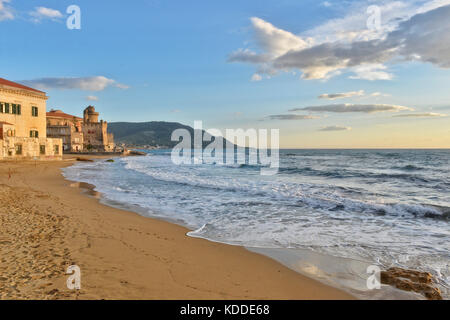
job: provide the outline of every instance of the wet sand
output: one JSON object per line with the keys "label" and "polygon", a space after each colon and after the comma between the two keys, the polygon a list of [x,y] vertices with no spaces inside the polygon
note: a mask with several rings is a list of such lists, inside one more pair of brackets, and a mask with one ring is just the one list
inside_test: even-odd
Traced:
{"label": "wet sand", "polygon": [[[353,299],[351,295],[304,276],[267,257],[249,251],[244,248],[211,242],[186,236],[188,229],[165,221],[143,217],[135,213],[118,209],[101,204],[93,191],[88,196],[82,187],[92,190],[92,186],[81,185],[64,179],[60,169],[73,164],[74,160],[67,159],[61,162],[0,162],[0,299]],[[78,265],[81,270],[81,290],[68,290],[66,270],[69,265]]]}

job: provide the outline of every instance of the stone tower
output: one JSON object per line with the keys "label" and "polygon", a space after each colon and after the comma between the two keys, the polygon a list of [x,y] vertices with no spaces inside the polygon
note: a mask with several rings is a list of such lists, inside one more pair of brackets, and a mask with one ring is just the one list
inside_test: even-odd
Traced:
{"label": "stone tower", "polygon": [[99,113],[95,111],[95,110],[94,106],[88,106],[84,111],[84,122],[87,123],[98,123]]}

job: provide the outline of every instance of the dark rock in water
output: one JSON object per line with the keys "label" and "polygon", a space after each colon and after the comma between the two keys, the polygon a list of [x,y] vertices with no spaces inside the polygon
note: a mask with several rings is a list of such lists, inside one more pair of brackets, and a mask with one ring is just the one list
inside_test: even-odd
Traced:
{"label": "dark rock in water", "polygon": [[345,208],[345,206],[341,204],[339,204],[334,207],[335,208],[330,209],[330,211],[337,211],[344,210]]}
{"label": "dark rock in water", "polygon": [[441,291],[437,288],[432,286],[434,281],[433,277],[430,273],[411,270],[399,268],[392,268],[381,272],[381,283],[384,284],[391,285],[401,290],[409,291],[413,291],[424,295],[427,299],[432,300],[442,300]]}
{"label": "dark rock in water", "polygon": [[386,215],[386,211],[382,209],[379,209],[377,210],[373,213],[379,216],[384,216]]}
{"label": "dark rock in water", "polygon": [[133,150],[132,149],[129,153],[129,155],[134,156],[143,156],[147,155],[147,153],[139,151]]}
{"label": "dark rock in water", "polygon": [[107,162],[109,162],[112,163],[116,161],[112,159],[108,159],[108,160],[105,161]]}
{"label": "dark rock in water", "polygon": [[85,158],[81,158],[80,157],[76,158],[77,161],[88,162],[95,162],[93,160]]}

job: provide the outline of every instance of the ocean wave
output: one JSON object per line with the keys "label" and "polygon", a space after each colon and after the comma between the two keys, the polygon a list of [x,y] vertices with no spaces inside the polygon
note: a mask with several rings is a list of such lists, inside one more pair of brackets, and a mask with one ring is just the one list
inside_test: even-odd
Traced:
{"label": "ocean wave", "polygon": [[409,164],[411,165],[399,166],[401,167],[397,166],[392,167],[392,169],[396,170],[409,171],[418,171],[425,170],[425,168],[413,165]]}
{"label": "ocean wave", "polygon": [[[244,206],[272,205],[281,200],[296,206],[308,207],[333,212],[343,212],[355,214],[391,215],[406,218],[418,217],[423,218],[447,219],[446,215],[437,208],[425,204],[381,203],[353,198],[347,196],[352,193],[356,196],[361,195],[361,190],[355,192],[350,188],[335,187],[327,185],[306,184],[271,181],[262,181],[257,183],[245,177],[227,178],[205,176],[192,170],[162,170],[158,168],[152,168],[130,161],[125,167],[130,170],[134,170],[147,175],[157,180],[185,186],[211,190],[218,190],[235,193],[246,194],[250,197],[261,196],[272,201],[268,203],[253,200],[244,202],[239,201],[235,204]],[[386,177],[382,173],[377,178]],[[314,170],[308,167],[301,170]]]}
{"label": "ocean wave", "polygon": [[[418,182],[427,183],[435,181],[440,182],[438,181],[415,174],[397,173],[379,173],[364,171],[366,172],[347,170],[349,169],[336,169],[332,170],[328,169],[323,170],[319,169],[315,169],[310,167],[283,167],[278,170],[282,174],[296,174],[305,175],[326,177],[339,179],[354,178],[374,179],[391,180],[399,179],[412,182]],[[408,169],[411,171],[420,169]]]}

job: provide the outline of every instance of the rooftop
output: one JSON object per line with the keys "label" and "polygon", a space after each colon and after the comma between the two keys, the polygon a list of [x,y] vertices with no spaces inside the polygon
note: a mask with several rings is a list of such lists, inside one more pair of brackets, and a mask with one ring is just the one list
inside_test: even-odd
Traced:
{"label": "rooftop", "polygon": [[40,93],[43,94],[45,94],[45,92],[29,87],[18,83],[7,80],[3,78],[0,78],[0,85],[2,85],[17,88],[25,90],[27,90]]}
{"label": "rooftop", "polygon": [[73,115],[67,114],[60,110],[51,110],[45,114],[47,115],[45,116],[50,117],[61,118],[70,119],[74,119],[74,118],[78,120],[82,121],[83,119],[79,117]]}

